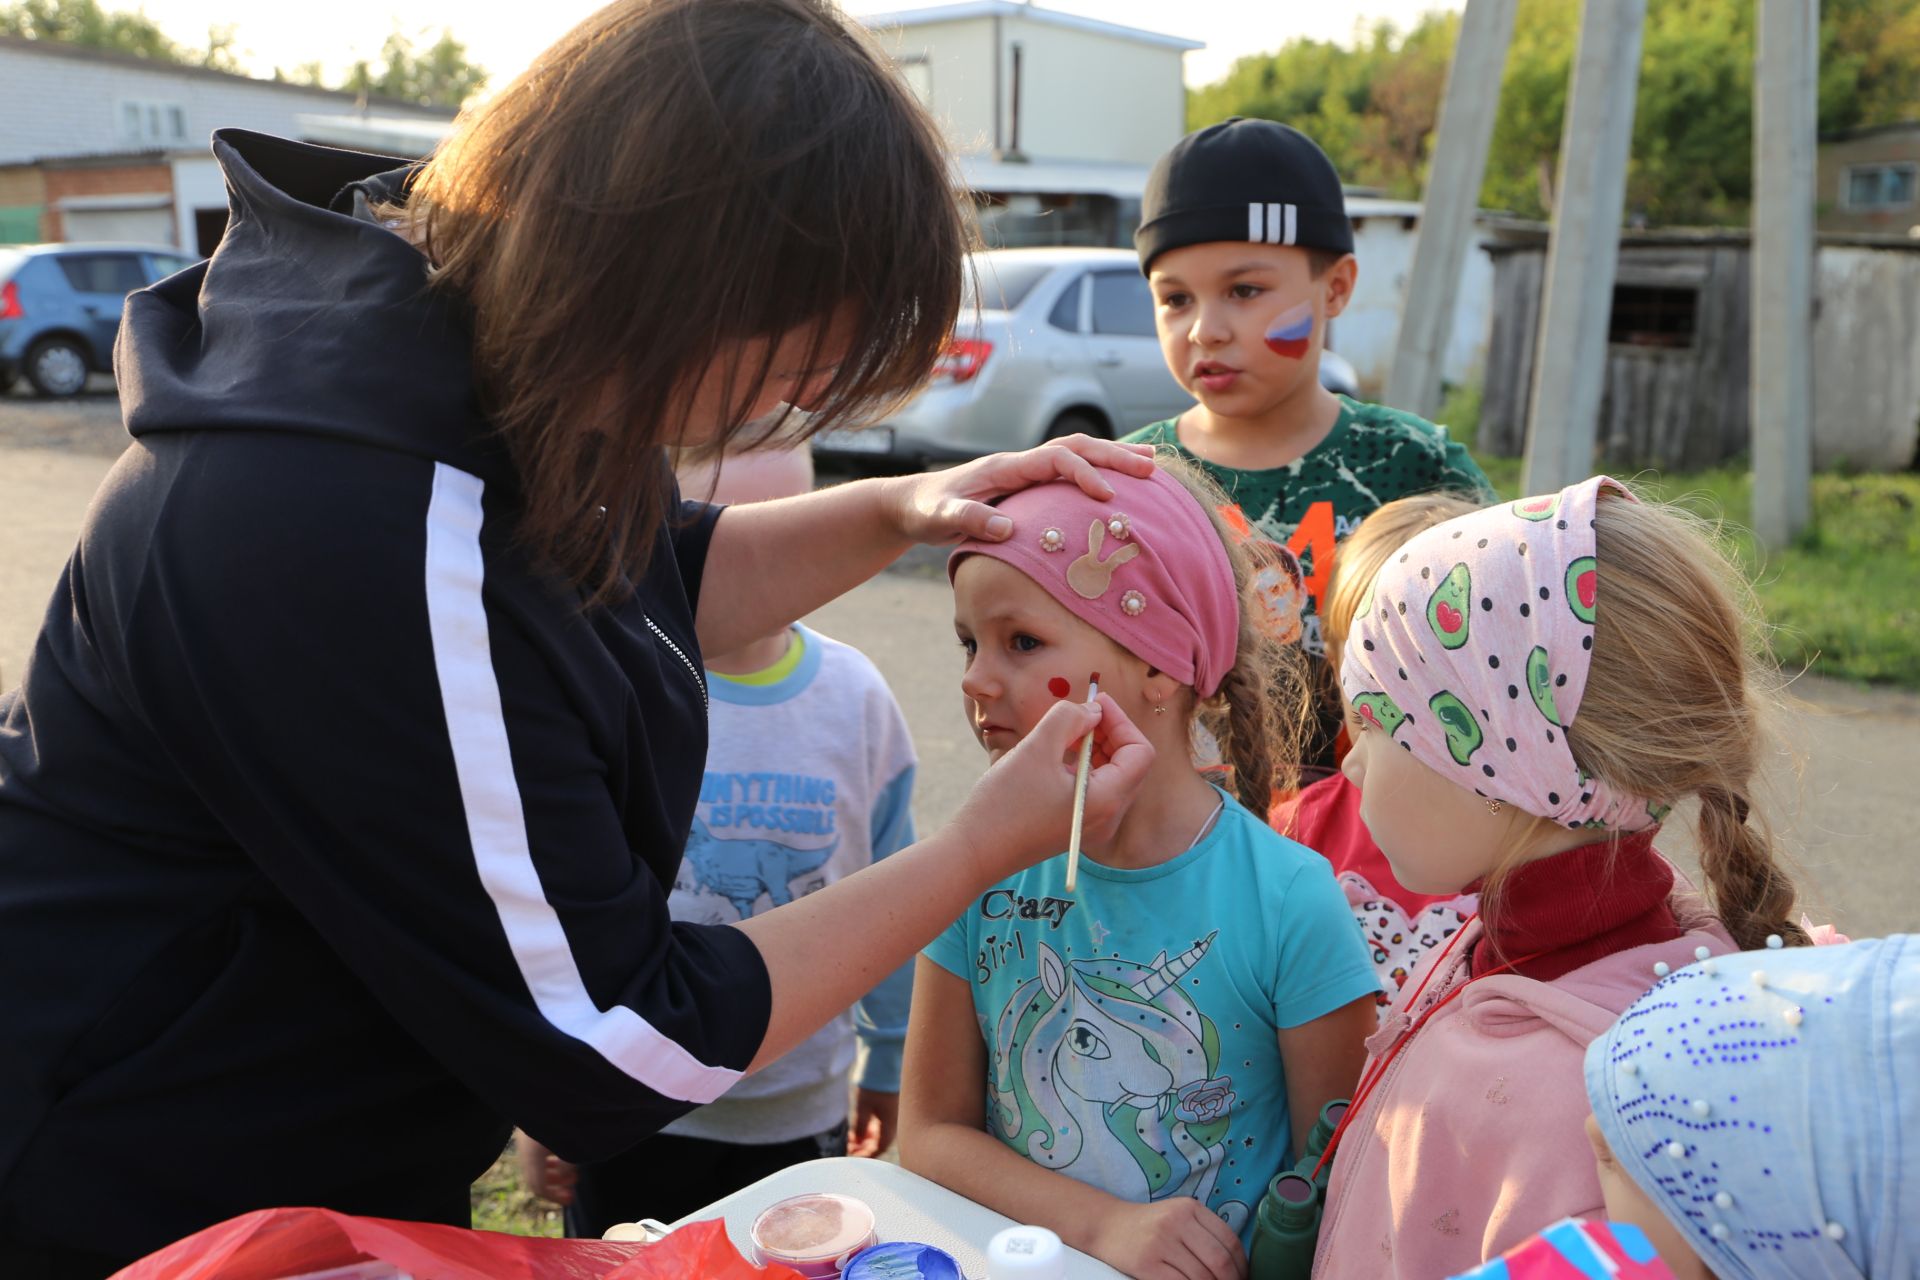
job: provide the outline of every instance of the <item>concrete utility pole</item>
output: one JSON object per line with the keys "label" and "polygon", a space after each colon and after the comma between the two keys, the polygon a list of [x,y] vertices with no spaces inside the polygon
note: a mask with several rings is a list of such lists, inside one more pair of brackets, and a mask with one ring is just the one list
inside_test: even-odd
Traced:
{"label": "concrete utility pole", "polygon": [[1451,67],[1427,180],[1418,241],[1386,389],[1385,402],[1429,419],[1440,407],[1444,365],[1465,256],[1468,251],[1500,96],[1502,76],[1518,0],[1467,0]]}
{"label": "concrete utility pole", "polygon": [[1763,545],[1784,547],[1810,519],[1815,174],[1819,0],[1760,0],[1756,38],[1751,331],[1751,399],[1754,529]]}
{"label": "concrete utility pole", "polygon": [[1528,494],[1551,492],[1592,474],[1599,407],[1603,395],[1608,331],[1635,105],[1645,0],[1585,0],[1561,146],[1530,407],[1523,487]]}

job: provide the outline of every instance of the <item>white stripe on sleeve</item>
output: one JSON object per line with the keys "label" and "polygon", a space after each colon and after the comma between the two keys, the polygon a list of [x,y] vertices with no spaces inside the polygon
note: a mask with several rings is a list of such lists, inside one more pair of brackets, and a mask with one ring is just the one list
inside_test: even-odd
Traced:
{"label": "white stripe on sleeve", "polygon": [[426,528],[425,582],[432,648],[477,873],[498,914],[520,972],[541,1015],[558,1030],[588,1044],[623,1073],[667,1098],[698,1103],[711,1102],[739,1080],[741,1073],[702,1062],[626,1005],[599,1010],[587,991],[559,919],[546,897],[530,852],[521,800],[514,774],[497,678],[493,668],[482,595],[484,567],[480,543],[483,483],[477,477],[437,462]]}

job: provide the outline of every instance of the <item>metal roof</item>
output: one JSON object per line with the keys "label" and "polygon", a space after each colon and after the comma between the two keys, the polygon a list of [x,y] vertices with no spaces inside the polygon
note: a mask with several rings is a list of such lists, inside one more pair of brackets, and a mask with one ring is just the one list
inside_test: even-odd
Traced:
{"label": "metal roof", "polygon": [[1138,198],[1142,195],[1150,167],[1135,164],[1059,161],[1022,162],[1001,160],[987,154],[956,156],[960,180],[969,190],[996,193],[1097,194]]}
{"label": "metal roof", "polygon": [[1028,3],[1016,3],[1011,0],[961,0],[961,2],[861,16],[860,21],[873,28],[914,26],[987,17],[1015,18],[1185,51],[1194,51],[1207,47],[1202,42],[1047,9]]}
{"label": "metal roof", "polygon": [[[199,66],[85,47],[52,40],[0,35],[0,50],[126,67],[163,74],[241,84],[257,88],[287,91],[309,97],[329,97],[356,104],[360,96],[351,91],[296,84],[290,81],[261,78]],[[369,105],[385,110],[397,110],[425,117],[452,120],[455,109],[429,106],[370,93],[366,98]]]}

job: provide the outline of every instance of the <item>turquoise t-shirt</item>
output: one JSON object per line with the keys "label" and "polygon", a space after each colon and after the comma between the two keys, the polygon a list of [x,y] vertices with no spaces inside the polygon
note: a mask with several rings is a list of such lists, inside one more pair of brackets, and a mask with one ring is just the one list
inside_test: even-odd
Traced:
{"label": "turquoise t-shirt", "polygon": [[988,1050],[987,1130],[1029,1159],[1141,1204],[1185,1195],[1202,1200],[1250,1243],[1253,1208],[1291,1149],[1288,1104],[1277,1033],[1374,994],[1378,984],[1347,903],[1325,859],[1276,833],[1223,792],[1224,808],[1211,833],[1192,849],[1156,867],[1121,870],[1082,857],[1076,896],[1065,894],[1063,855],[992,887],[925,950],[929,959],[971,984],[974,1006]]}

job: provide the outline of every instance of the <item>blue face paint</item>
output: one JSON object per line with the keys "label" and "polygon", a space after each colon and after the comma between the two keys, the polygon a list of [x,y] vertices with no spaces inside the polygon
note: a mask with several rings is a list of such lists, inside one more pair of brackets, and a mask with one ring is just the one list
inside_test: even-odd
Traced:
{"label": "blue face paint", "polygon": [[1293,359],[1302,359],[1308,351],[1315,321],[1311,307],[1304,302],[1281,312],[1269,326],[1264,336],[1267,346],[1277,354]]}

